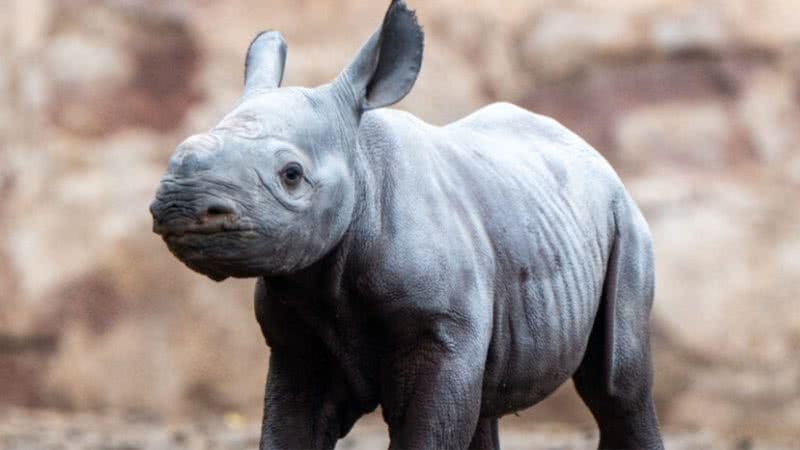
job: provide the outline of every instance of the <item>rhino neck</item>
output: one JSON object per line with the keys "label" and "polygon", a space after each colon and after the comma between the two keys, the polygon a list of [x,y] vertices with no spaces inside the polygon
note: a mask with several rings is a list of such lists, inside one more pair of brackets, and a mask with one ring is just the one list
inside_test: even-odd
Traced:
{"label": "rhino neck", "polygon": [[391,186],[393,179],[389,170],[395,162],[394,146],[380,116],[383,110],[368,111],[363,116],[358,129],[354,152],[351,156],[352,169],[355,185],[356,205],[349,232],[356,234],[356,241],[361,242],[377,241],[383,236],[392,191]]}

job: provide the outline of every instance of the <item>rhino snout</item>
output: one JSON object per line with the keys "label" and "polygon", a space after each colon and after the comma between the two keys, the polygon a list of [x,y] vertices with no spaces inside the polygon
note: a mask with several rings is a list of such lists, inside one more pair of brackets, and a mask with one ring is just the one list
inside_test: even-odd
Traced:
{"label": "rhino snout", "polygon": [[150,204],[150,212],[153,218],[153,232],[164,237],[179,236],[189,233],[208,234],[225,231],[235,231],[240,229],[239,223],[240,215],[232,202],[227,201],[216,198],[203,199],[180,203],[157,198]]}

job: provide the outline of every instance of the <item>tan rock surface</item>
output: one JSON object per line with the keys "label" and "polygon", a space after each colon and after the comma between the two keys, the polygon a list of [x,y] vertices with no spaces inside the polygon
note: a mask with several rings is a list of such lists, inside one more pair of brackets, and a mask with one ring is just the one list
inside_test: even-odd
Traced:
{"label": "tan rock surface", "polygon": [[[79,409],[129,408],[174,418],[233,409],[257,417],[268,355],[252,315],[252,280],[214,284],[179,265],[150,230],[147,206],[173,147],[185,134],[210,127],[236,100],[241,88],[244,52],[251,37],[262,28],[281,28],[289,42],[288,84],[316,85],[333,77],[377,24],[384,4],[364,1],[232,0],[227,2],[115,0],[11,0],[0,20],[0,260],[0,404],[51,406]],[[654,316],[658,404],[664,423],[745,435],[800,436],[800,308],[797,297],[800,268],[800,113],[797,8],[791,0],[737,1],[628,0],[534,1],[409,1],[418,11],[427,39],[425,64],[415,91],[399,106],[435,123],[445,123],[493,100],[511,101],[552,116],[577,131],[609,158],[645,211],[656,241],[658,284]],[[590,419],[568,386],[542,405],[510,421],[521,424],[546,419],[587,423]]]}

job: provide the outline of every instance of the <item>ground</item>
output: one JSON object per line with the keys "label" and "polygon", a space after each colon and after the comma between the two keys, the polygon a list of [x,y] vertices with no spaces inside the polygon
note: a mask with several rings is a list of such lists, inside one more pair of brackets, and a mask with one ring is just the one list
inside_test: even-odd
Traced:
{"label": "ground", "polygon": [[[61,412],[8,409],[0,411],[0,449],[9,450],[189,450],[228,450],[255,449],[258,444],[258,422],[233,413],[218,417],[188,422],[172,423],[132,414],[70,414]],[[501,444],[504,450],[543,450],[594,449],[596,444],[596,432],[591,429],[573,429],[553,424],[541,424],[525,427],[513,424],[503,426],[501,432]],[[703,449],[726,450],[779,450],[798,448],[790,443],[767,442],[748,438],[731,440],[710,432],[669,430],[665,433],[666,447],[673,450],[698,450]],[[385,425],[376,417],[370,417],[358,423],[354,430],[336,447],[342,449],[361,450],[387,448],[388,444]]]}

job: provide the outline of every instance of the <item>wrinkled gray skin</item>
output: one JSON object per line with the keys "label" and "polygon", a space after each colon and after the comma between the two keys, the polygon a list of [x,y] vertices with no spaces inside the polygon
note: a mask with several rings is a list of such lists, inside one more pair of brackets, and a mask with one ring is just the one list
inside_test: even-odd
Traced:
{"label": "wrinkled gray skin", "polygon": [[393,1],[381,26],[336,81],[314,89],[279,88],[287,49],[277,32],[259,34],[248,50],[245,93],[238,105],[211,131],[189,138],[177,148],[151,207],[155,228],[173,253],[189,267],[218,281],[230,277],[256,277],[255,312],[271,351],[260,448],[332,448],[360,416],[381,405],[393,448],[422,449],[498,448],[497,418],[537,403],[571,377],[600,427],[600,448],[662,448],[651,393],[652,376],[648,324],[653,295],[653,259],[648,226],[611,167],[593,148],[556,122],[508,104],[494,104],[450,125],[435,128],[404,112],[380,108],[401,100],[413,86],[422,58],[423,36],[414,16],[401,1]]}

